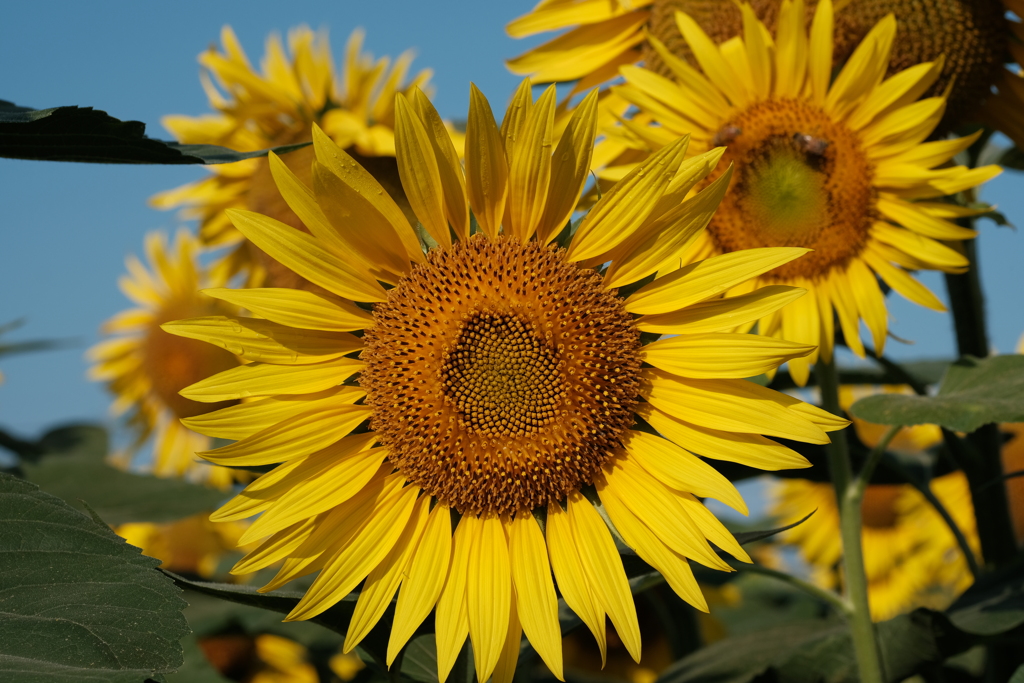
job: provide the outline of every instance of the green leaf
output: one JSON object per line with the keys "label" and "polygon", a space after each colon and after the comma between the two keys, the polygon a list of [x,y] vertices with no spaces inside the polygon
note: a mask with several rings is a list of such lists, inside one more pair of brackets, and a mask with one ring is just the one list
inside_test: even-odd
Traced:
{"label": "green leaf", "polygon": [[1009,683],[1024,683],[1024,664],[1017,669],[1008,682]]}
{"label": "green leaf", "polygon": [[968,589],[947,611],[948,616],[953,625],[964,632],[981,636],[996,635],[1010,630],[1024,624],[1024,562],[1019,561],[995,573],[984,576]]}
{"label": "green leaf", "polygon": [[154,568],[160,561],[145,556],[101,525],[30,483],[0,473],[0,614],[0,679],[27,683],[96,681],[135,683],[175,669],[182,664],[181,638],[189,632],[181,609],[186,605],[175,585]]}
{"label": "green leaf", "polygon": [[[265,156],[270,150],[239,152],[213,145],[186,145],[149,138],[145,134],[145,124],[138,121],[122,121],[91,107],[66,106],[40,110],[33,110],[0,100],[0,157],[34,160],[130,164],[218,164]],[[310,142],[273,148],[276,153],[281,154],[307,146]]]}
{"label": "green leaf", "polygon": [[[719,683],[747,683],[760,677],[792,683],[857,683],[859,678],[848,626],[841,621],[815,619],[751,633],[719,641],[673,664],[658,680],[662,683],[714,682]],[[951,628],[940,613],[922,609],[876,625],[887,683],[897,683],[912,675],[925,663],[936,662],[970,647],[970,642],[947,635]]]}
{"label": "green leaf", "polygon": [[995,422],[1024,422],[1024,355],[1005,355],[982,359],[966,356],[949,367],[937,394],[933,396],[913,396],[892,394],[869,396],[855,403],[851,410],[854,416],[877,424],[896,425],[936,424],[955,431],[972,432],[984,425]]}
{"label": "green leaf", "polygon": [[90,425],[76,425],[51,431],[35,444],[44,454],[33,462],[25,459],[20,465],[25,477],[50,494],[58,496],[79,509],[85,509],[82,500],[105,521],[114,525],[129,522],[162,522],[175,520],[217,507],[225,499],[225,493],[186,481],[125,472],[106,464],[107,436],[102,428]]}

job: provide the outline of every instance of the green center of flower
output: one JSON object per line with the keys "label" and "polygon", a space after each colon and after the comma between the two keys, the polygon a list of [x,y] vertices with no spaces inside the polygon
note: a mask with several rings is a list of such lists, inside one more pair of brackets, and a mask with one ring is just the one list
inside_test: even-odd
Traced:
{"label": "green center of flower", "polygon": [[751,227],[761,232],[765,242],[781,245],[801,245],[813,241],[828,221],[828,209],[823,174],[813,166],[806,153],[801,153],[785,141],[775,141],[761,158],[757,159],[744,170],[746,192],[741,201],[742,207],[751,217]]}

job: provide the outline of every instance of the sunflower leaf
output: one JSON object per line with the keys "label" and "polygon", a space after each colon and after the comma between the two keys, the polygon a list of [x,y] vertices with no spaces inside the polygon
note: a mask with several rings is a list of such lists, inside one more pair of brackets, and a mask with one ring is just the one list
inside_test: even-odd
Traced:
{"label": "sunflower leaf", "polygon": [[947,611],[952,624],[962,631],[981,636],[991,636],[1011,630],[1024,624],[1024,558],[1002,569],[998,572],[984,576],[968,589]]}
{"label": "sunflower leaf", "polygon": [[20,442],[22,459],[21,469],[26,479],[40,486],[44,491],[63,499],[80,510],[91,508],[108,524],[170,521],[215,508],[227,497],[223,492],[185,481],[130,473],[112,467],[105,462],[108,447],[106,430],[94,425],[71,425],[51,430],[36,442]]}
{"label": "sunflower leaf", "polygon": [[67,106],[38,110],[22,107],[0,99],[0,157],[34,160],[129,164],[215,164],[230,163],[266,155],[270,151],[281,154],[312,144],[304,143],[251,152],[240,152],[213,145],[186,145],[149,138],[145,134],[145,124],[138,121],[123,121],[90,107]]}
{"label": "sunflower leaf", "polygon": [[894,425],[936,424],[948,429],[963,432],[972,432],[986,424],[997,422],[1024,422],[1024,355],[1005,355],[981,359],[967,356],[949,366],[937,394],[933,396],[916,396],[893,394],[869,396],[855,403],[850,410],[855,417],[877,424]]}
{"label": "sunflower leaf", "polygon": [[155,569],[159,561],[145,556],[105,527],[30,483],[0,473],[0,575],[4,578],[0,601],[0,679],[33,683],[93,680],[138,683],[176,669],[183,662],[179,640],[189,632],[181,609],[186,606],[174,584]]}

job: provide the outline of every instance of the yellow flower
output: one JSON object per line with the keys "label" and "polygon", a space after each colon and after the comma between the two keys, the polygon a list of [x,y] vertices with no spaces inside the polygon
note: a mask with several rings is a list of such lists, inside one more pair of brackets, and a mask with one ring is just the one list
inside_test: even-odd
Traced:
{"label": "yellow flower", "polygon": [[[870,485],[866,491],[862,511],[862,539],[866,574],[869,582],[869,600],[873,618],[882,621],[921,606],[943,609],[973,581],[967,563],[946,523],[922,495],[912,485]],[[787,524],[802,519],[809,511],[816,511],[811,518],[783,535],[785,541],[799,546],[802,558],[810,565],[812,578],[826,587],[836,587],[840,581],[839,564],[842,554],[838,512],[833,484],[787,478],[774,489],[774,514]],[[931,480],[932,490],[966,536],[976,555],[980,549],[974,519],[969,485],[963,473],[958,471]],[[920,425],[901,429],[888,448],[895,452],[918,453],[942,441],[941,430],[936,425]],[[859,387],[843,386],[840,392],[841,403],[846,410],[858,399],[879,391],[909,393],[907,386]],[[853,417],[853,425],[861,441],[870,448],[876,445],[888,428]]]}
{"label": "yellow flower", "polygon": [[199,640],[199,645],[207,659],[216,670],[234,680],[243,680],[247,683],[317,683],[320,679],[315,667],[309,660],[307,649],[299,643],[284,637],[264,633],[254,638],[243,634],[226,634],[206,637]]}
{"label": "yellow flower", "polygon": [[[1024,0],[836,0],[835,18],[837,30],[833,52],[836,65],[845,62],[875,24],[892,12],[898,24],[896,40],[888,64],[889,76],[923,62],[945,60],[931,94],[948,91],[949,103],[938,131],[945,134],[959,123],[985,119],[1018,141],[1024,140],[1024,121],[1019,104],[1024,100],[1024,78],[1002,67],[1008,53],[1019,63],[1024,56],[1019,40],[1024,37],[1020,22],[1006,17],[1007,9],[1023,17]],[[529,13],[509,23],[506,31],[515,38],[562,29],[570,30],[506,63],[512,72],[532,75],[538,82],[583,80],[589,88],[617,78],[619,66],[640,62],[664,77],[675,78],[664,52],[698,67],[693,50],[675,21],[677,10],[691,17],[717,46],[744,34],[744,23],[740,3],[717,0],[613,0],[609,2],[571,0],[560,2],[542,2]],[[751,9],[775,38],[783,0],[750,0]],[[815,9],[818,0],[807,0],[808,8]],[[994,98],[989,96],[994,85],[1000,91]]]}
{"label": "yellow flower", "polygon": [[[405,203],[394,162],[394,93],[416,86],[426,87],[432,72],[424,69],[408,83],[404,82],[413,58],[411,51],[403,54],[393,63],[387,56],[377,60],[362,52],[363,32],[357,29],[349,39],[340,75],[336,71],[326,35],[301,26],[289,32],[290,59],[276,34],[268,38],[261,74],[254,70],[230,27],[224,27],[221,36],[223,51],[212,47],[198,58],[203,67],[202,82],[212,107],[219,113],[197,117],[167,116],[162,122],[181,143],[222,145],[241,152],[310,141],[310,126],[315,122],[338,144],[358,159],[401,203]],[[200,221],[200,238],[205,247],[236,246],[214,269],[212,276],[223,283],[239,272],[247,272],[249,284],[296,287],[304,285],[297,276],[248,244],[232,226],[224,211],[229,208],[244,208],[268,215],[298,228],[303,224],[277,194],[266,159],[254,159],[212,167],[209,178],[155,196],[151,203],[159,208],[188,207],[183,216]],[[312,150],[306,147],[285,156],[288,166],[308,184]]]}
{"label": "yellow flower", "polygon": [[174,245],[169,247],[164,232],[153,232],[147,235],[146,246],[151,268],[147,269],[133,254],[127,258],[128,273],[120,278],[121,291],[139,306],[125,311],[106,321],[101,331],[109,337],[94,346],[88,354],[93,363],[89,377],[104,382],[116,398],[111,410],[117,415],[128,413],[127,423],[134,435],[131,446],[115,458],[126,467],[139,448],[155,434],[152,469],[157,476],[173,477],[188,476],[222,488],[230,486],[235,477],[230,469],[211,466],[195,457],[196,452],[210,448],[212,440],[182,426],[178,419],[207,413],[234,403],[208,404],[190,400],[178,395],[181,389],[210,374],[238,366],[239,362],[234,354],[195,341],[177,338],[159,328],[162,323],[186,316],[227,313],[228,307],[198,293],[197,289],[205,284],[205,274],[196,260],[197,242],[186,230],[179,230]]}
{"label": "yellow flower", "polygon": [[[396,148],[401,180],[430,249],[423,249],[406,217],[371,176],[315,126],[313,188],[306,187],[275,155],[269,159],[278,187],[311,235],[250,211],[228,212],[244,236],[331,295],[286,289],[214,290],[207,293],[266,318],[207,317],[166,324],[165,330],[232,349],[253,363],[210,377],[182,391],[189,399],[211,401],[267,397],[187,420],[199,432],[239,441],[201,455],[219,464],[277,465],[212,516],[225,522],[260,514],[241,540],[266,539],[232,570],[243,574],[285,561],[266,591],[306,574],[320,572],[288,619],[310,619],[363,584],[343,649],[351,652],[398,595],[387,660],[391,661],[435,606],[439,675],[444,681],[467,636],[471,638],[479,680],[510,681],[523,631],[554,675],[563,675],[554,573],[562,595],[604,648],[606,614],[634,659],[640,656],[636,610],[609,525],[689,603],[706,608],[688,560],[729,571],[710,543],[745,562],[747,554],[696,496],[715,498],[745,513],[745,504],[732,484],[692,452],[771,470],[809,465],[804,458],[760,434],[824,444],[846,421],[744,379],[812,350],[806,345],[723,331],[788,302],[801,292],[787,287],[764,288],[740,298],[719,298],[729,288],[807,252],[799,248],[771,248],[718,256],[652,280],[704,228],[720,199],[729,175],[686,201],[687,193],[713,169],[720,149],[684,161],[686,140],[671,143],[621,181],[570,231],[567,224],[587,178],[595,130],[596,92],[584,100],[558,140],[552,134],[555,106],[553,86],[534,103],[528,81],[519,86],[499,129],[484,96],[472,88],[464,171],[438,113],[419,90],[396,99]],[[651,342],[661,332],[678,336]]]}
{"label": "yellow flower", "polygon": [[163,561],[162,568],[181,574],[196,574],[205,578],[212,578],[223,555],[235,548],[246,526],[240,523],[216,524],[210,521],[205,513],[169,523],[127,523],[114,528],[115,532],[129,543],[142,549],[143,554]]}
{"label": "yellow flower", "polygon": [[[818,4],[809,34],[806,30],[803,3],[786,1],[780,10],[778,40],[773,41],[748,4],[743,6],[745,35],[716,47],[690,16],[675,15],[702,68],[700,72],[666,52],[662,54],[679,79],[675,82],[633,65],[621,69],[627,83],[612,89],[659,124],[643,127],[626,122],[619,136],[633,137],[633,145],[656,149],[688,131],[698,152],[728,143],[721,165],[705,182],[715,182],[728,161],[736,166],[730,189],[709,227],[681,263],[750,248],[788,246],[814,249],[813,253],[733,290],[738,294],[769,283],[805,287],[810,293],[782,310],[760,318],[760,333],[818,346],[823,360],[831,358],[836,313],[846,344],[859,356],[865,355],[858,322],[864,320],[877,352],[882,352],[888,331],[886,302],[877,278],[909,300],[936,310],[945,310],[940,301],[907,271],[928,269],[961,273],[968,263],[954,243],[976,235],[951,220],[976,212],[934,199],[975,187],[1001,172],[997,165],[973,169],[945,164],[978,137],[925,142],[944,112],[944,96],[917,99],[939,76],[940,64],[926,62],[883,80],[897,25],[890,16],[875,26],[832,82],[830,69],[833,37],[832,4],[827,0]],[[802,386],[818,353],[789,362],[795,380]]]}

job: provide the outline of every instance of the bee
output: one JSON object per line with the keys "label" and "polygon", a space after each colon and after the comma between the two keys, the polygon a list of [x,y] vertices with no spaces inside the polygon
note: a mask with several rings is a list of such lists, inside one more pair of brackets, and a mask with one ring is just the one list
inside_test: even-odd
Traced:
{"label": "bee", "polygon": [[738,136],[742,133],[742,129],[733,125],[727,125],[716,132],[712,140],[712,147],[718,147],[728,145],[735,141]]}
{"label": "bee", "polygon": [[808,134],[797,133],[793,135],[793,139],[798,149],[806,154],[819,157],[824,156],[826,149],[830,143],[828,141]]}

